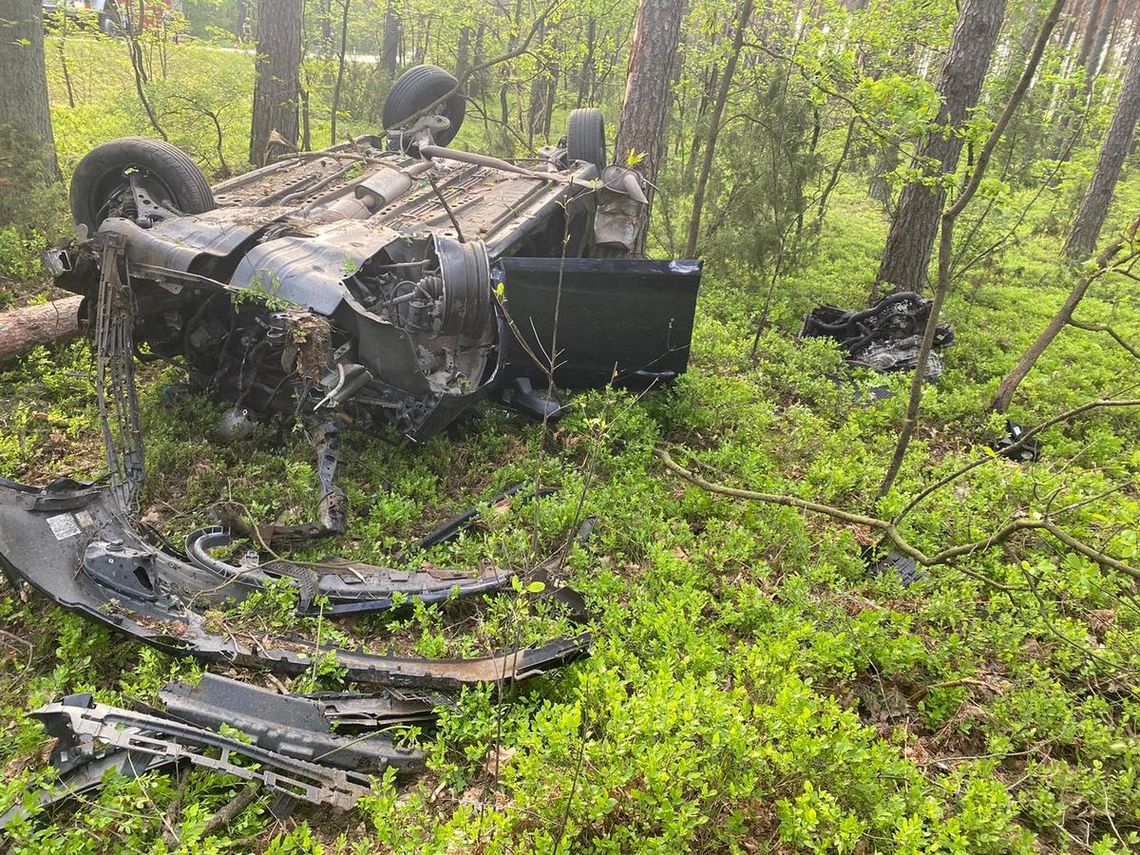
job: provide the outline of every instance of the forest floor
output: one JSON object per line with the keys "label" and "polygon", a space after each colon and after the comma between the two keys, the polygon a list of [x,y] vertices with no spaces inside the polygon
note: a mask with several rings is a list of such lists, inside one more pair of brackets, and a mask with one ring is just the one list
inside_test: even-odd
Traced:
{"label": "forest floor", "polygon": [[[348,533],[329,550],[379,564],[440,521],[537,473],[560,490],[542,501],[487,515],[484,527],[424,556],[435,564],[475,568],[487,561],[523,574],[571,538],[583,513],[600,520],[589,542],[568,552],[569,582],[588,599],[595,642],[591,658],[522,687],[496,706],[489,691],[466,691],[432,734],[414,734],[430,757],[427,776],[377,781],[374,794],[346,817],[306,808],[278,822],[264,793],[222,830],[205,835],[206,823],[243,785],[216,774],[115,780],[74,807],[12,825],[7,845],[19,852],[165,851],[164,832],[192,851],[497,851],[970,852],[1135,851],[1140,842],[1140,608],[1133,581],[1032,533],[935,569],[907,588],[893,574],[871,575],[861,554],[871,532],[796,510],[711,494],[673,476],[652,453],[659,445],[731,486],[788,494],[889,518],[925,485],[976,458],[1007,428],[985,412],[999,381],[1063,299],[1073,274],[1056,268],[1057,234],[1044,231],[959,277],[944,313],[957,335],[943,378],[926,389],[921,427],[894,491],[872,504],[903,413],[908,377],[849,372],[831,343],[796,339],[801,317],[818,303],[865,306],[885,234],[885,215],[845,179],[813,255],[778,285],[770,324],[749,358],[764,285],[710,266],[702,288],[689,372],[672,388],[637,398],[615,390],[575,396],[568,416],[549,430],[489,405],[433,441],[413,448],[352,432],[342,479],[352,508]],[[984,536],[1020,513],[1063,508],[1066,529],[1134,566],[1140,558],[1140,416],[1100,409],[1043,432],[1041,460],[1025,465],[995,457],[911,512],[903,533],[927,553]],[[143,518],[173,537],[210,522],[219,499],[241,502],[259,520],[302,521],[313,515],[315,473],[305,436],[282,424],[228,447],[210,440],[224,406],[206,397],[163,394],[184,378],[179,366],[150,367],[141,382],[148,461]],[[0,812],[32,784],[45,781],[48,739],[25,711],[75,691],[126,706],[150,703],[168,679],[195,679],[203,667],[129,642],[43,601],[2,589]],[[0,372],[0,475],[31,483],[102,472],[89,346],[79,342],[32,354]],[[563,624],[521,595],[492,596],[476,607],[423,606],[341,627],[347,637],[428,656],[469,655],[548,637]],[[1136,360],[1106,335],[1070,329],[1047,351],[1015,400],[1013,418],[1028,427],[1098,397],[1135,397]],[[1081,316],[1140,341],[1138,285],[1114,281],[1086,299]],[[268,598],[246,618],[312,632],[284,603]],[[297,689],[341,687],[335,667],[286,683]],[[867,388],[886,383],[895,396],[867,405]],[[1140,176],[1132,176],[1121,204],[1140,196]]]}

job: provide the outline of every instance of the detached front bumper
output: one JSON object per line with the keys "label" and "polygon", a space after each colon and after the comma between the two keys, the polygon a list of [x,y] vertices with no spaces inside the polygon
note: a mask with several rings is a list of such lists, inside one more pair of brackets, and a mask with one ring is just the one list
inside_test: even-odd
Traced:
{"label": "detached front bumper", "polygon": [[[290,576],[282,566],[251,570],[218,563],[218,567],[199,566],[152,546],[133,531],[110,490],[63,479],[41,490],[0,478],[0,566],[14,588],[28,584],[63,607],[169,653],[295,674],[305,672],[317,658],[333,653],[349,680],[368,684],[456,689],[468,684],[511,682],[542,673],[588,655],[589,635],[557,639],[545,645],[478,659],[434,660],[391,657],[315,644],[302,639],[253,637],[235,628],[219,627],[207,612],[259,589],[270,576]],[[367,568],[378,572],[368,577],[347,562],[353,573],[319,575],[298,565],[294,579],[302,595],[306,587],[328,600],[325,614],[390,608],[395,590],[427,599],[443,599],[456,593],[477,593],[509,585],[509,579],[439,577],[429,573]],[[352,579],[359,585],[359,596],[352,598]],[[299,579],[302,569],[312,576]]]}

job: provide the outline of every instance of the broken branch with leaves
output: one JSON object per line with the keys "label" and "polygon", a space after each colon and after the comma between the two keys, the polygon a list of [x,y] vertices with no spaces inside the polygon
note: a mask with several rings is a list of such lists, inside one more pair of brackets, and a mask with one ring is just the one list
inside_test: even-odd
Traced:
{"label": "broken branch with leaves", "polygon": [[[712,493],[795,508],[825,515],[844,522],[868,527],[881,532],[897,551],[926,567],[951,564],[955,560],[1000,546],[1018,532],[1035,530],[1046,532],[1068,546],[1103,566],[1110,567],[1140,582],[1140,570],[1133,567],[1075,538],[1056,525],[1050,515],[1037,514],[1018,517],[985,537],[949,547],[930,556],[911,544],[893,522],[792,496],[748,490],[708,481],[698,474],[678,464],[666,449],[657,446],[653,451],[668,469],[698,487]],[[1000,590],[1010,590],[1009,586],[963,568],[957,569]]]}

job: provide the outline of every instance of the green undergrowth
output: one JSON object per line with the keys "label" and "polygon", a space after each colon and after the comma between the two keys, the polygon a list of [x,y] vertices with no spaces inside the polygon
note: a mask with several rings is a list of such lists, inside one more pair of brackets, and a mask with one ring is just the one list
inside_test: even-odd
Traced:
{"label": "green undergrowth", "polygon": [[[902,416],[907,377],[847,372],[834,345],[794,338],[802,313],[822,300],[848,306],[864,302],[884,232],[878,213],[850,191],[839,201],[813,260],[783,281],[752,361],[753,321],[762,293],[713,268],[703,286],[690,370],[673,388],[638,398],[612,389],[574,397],[567,418],[547,428],[487,406],[420,447],[350,431],[342,477],[352,511],[346,536],[290,556],[319,562],[329,551],[380,565],[405,555],[434,566],[478,570],[492,565],[520,579],[512,590],[474,604],[408,605],[390,615],[349,622],[295,617],[292,592],[275,590],[211,618],[256,638],[290,632],[389,653],[476,656],[578,630],[526,584],[538,565],[559,554],[555,576],[583,593],[591,610],[592,657],[504,695],[470,689],[441,711],[438,731],[404,734],[427,750],[430,773],[416,780],[377,779],[372,796],[344,818],[307,808],[278,824],[263,794],[224,831],[205,836],[206,821],[240,786],[222,775],[189,775],[173,828],[188,851],[515,851],[948,852],[1130,851],[1140,844],[1140,742],[1136,739],[1140,620],[1133,581],[1052,541],[1028,534],[929,572],[908,588],[891,574],[871,575],[861,553],[870,532],[798,510],[713,495],[673,477],[652,454],[659,443],[713,480],[890,516],[924,485],[979,456],[1006,425],[984,413],[1001,377],[1061,301],[1073,273],[1052,264],[1035,242],[958,281],[945,312],[957,335],[942,380],[925,391],[922,425],[895,489],[877,505],[871,501]],[[903,523],[903,535],[927,553],[984,536],[1017,514],[1073,506],[1061,518],[1067,531],[1135,566],[1140,560],[1137,526],[1140,421],[1132,410],[1098,410],[1045,431],[1037,464],[991,460],[920,505]],[[303,522],[315,512],[315,467],[306,437],[287,424],[272,424],[233,446],[210,441],[224,405],[182,388],[180,367],[147,370],[141,397],[149,466],[143,518],[176,538],[213,521],[215,504],[230,501],[258,521]],[[46,737],[25,711],[68,692],[89,691],[108,703],[152,703],[161,684],[202,671],[9,590],[0,604],[5,628],[0,698],[7,721],[0,808],[45,776]],[[93,421],[90,350],[80,343],[34,353],[3,374],[2,474],[40,484],[58,473],[97,477],[105,468]],[[179,783],[152,775],[114,780],[73,807],[11,826],[10,846],[18,852],[158,851]],[[1043,357],[1016,400],[1013,417],[1028,426],[1098,397],[1134,394],[1135,360],[1107,336],[1069,328]],[[1082,317],[1140,339],[1135,284],[1106,280],[1082,305]],[[407,547],[441,521],[481,502],[481,524],[454,542],[417,554]],[[534,478],[559,489],[543,500],[490,507],[491,496]],[[291,682],[299,690],[344,686],[334,657]],[[587,543],[566,548],[589,515],[599,520]],[[874,386],[887,386],[896,396],[868,406]]]}

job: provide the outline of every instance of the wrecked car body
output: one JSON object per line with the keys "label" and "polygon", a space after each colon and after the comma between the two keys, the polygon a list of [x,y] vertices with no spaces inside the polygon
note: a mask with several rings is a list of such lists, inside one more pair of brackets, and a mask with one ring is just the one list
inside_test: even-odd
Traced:
{"label": "wrecked car body", "polygon": [[439,128],[429,123],[407,133],[404,150],[369,136],[320,152],[288,157],[208,189],[182,175],[193,166],[177,150],[152,140],[128,139],[106,143],[80,163],[72,187],[73,214],[89,236],[48,254],[56,285],[87,296],[90,316],[102,268],[108,263],[101,250],[114,235],[122,248],[119,260],[135,301],[134,345],[143,358],[176,358],[235,405],[229,431],[276,412],[316,420],[337,414],[366,429],[389,427],[417,441],[436,434],[476,401],[493,396],[542,417],[558,410],[555,404],[530,399],[535,386],[545,391],[550,373],[560,388],[590,388],[617,382],[642,388],[680,375],[686,367],[701,265],[695,261],[658,262],[624,257],[632,247],[626,210],[645,203],[634,173],[600,162],[597,147],[583,149],[575,124],[601,121],[595,111],[575,111],[566,146],[543,149],[531,167],[429,144]]}
{"label": "wrecked car body", "polygon": [[[800,334],[800,338],[825,337],[836,341],[848,355],[847,362],[854,367],[865,367],[877,372],[913,370],[917,365],[917,359],[925,327],[930,314],[931,302],[912,292],[899,292],[887,296],[866,310],[849,311],[828,305],[819,306],[806,316]],[[940,351],[954,343],[954,333],[948,324],[943,323],[937,327],[926,369],[926,379],[936,380],[941,376],[944,365]]]}
{"label": "wrecked car body", "polygon": [[82,314],[102,353],[129,375],[128,359],[181,359],[191,376],[232,404],[217,430],[222,439],[242,439],[273,414],[303,422],[317,451],[320,497],[316,522],[261,533],[268,543],[344,532],[347,502],[335,482],[344,428],[392,431],[417,442],[435,435],[477,402],[490,398],[543,420],[559,416],[558,390],[622,385],[642,390],[673,379],[687,368],[701,264],[631,258],[638,214],[647,206],[640,179],[633,171],[607,163],[604,125],[597,109],[573,110],[564,145],[544,147],[526,165],[439,145],[453,138],[464,115],[461,95],[437,104],[427,95],[455,80],[435,67],[420,66],[396,81],[385,108],[387,139],[370,135],[320,152],[292,154],[211,188],[189,158],[165,142],[130,137],[101,145],[79,162],[70,188],[71,208],[81,235],[44,256],[58,286],[84,295]]}

